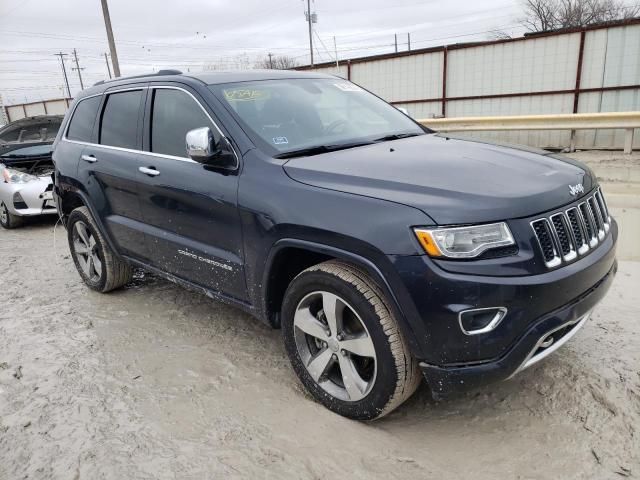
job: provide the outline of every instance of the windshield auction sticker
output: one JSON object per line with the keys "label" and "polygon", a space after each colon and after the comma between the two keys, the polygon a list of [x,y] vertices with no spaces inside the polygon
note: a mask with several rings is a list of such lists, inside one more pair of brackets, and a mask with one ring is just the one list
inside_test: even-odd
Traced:
{"label": "windshield auction sticker", "polygon": [[351,83],[349,83],[343,82],[345,83],[337,83],[333,85],[335,86],[341,90],[347,92],[361,92],[364,90],[363,89],[356,85]]}
{"label": "windshield auction sticker", "polygon": [[230,90],[224,90],[224,94],[227,101],[254,101],[259,100],[266,99],[270,97],[270,92],[265,90],[251,89],[234,89]]}

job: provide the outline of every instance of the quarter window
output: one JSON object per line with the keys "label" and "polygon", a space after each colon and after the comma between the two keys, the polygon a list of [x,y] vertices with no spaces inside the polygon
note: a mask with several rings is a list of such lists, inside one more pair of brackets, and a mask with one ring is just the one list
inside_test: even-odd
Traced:
{"label": "quarter window", "polygon": [[97,96],[81,100],[78,104],[71,119],[67,133],[67,139],[86,142],[91,142],[94,123],[101,100],[101,96]]}
{"label": "quarter window", "polygon": [[124,148],[137,149],[137,130],[140,102],[142,98],[142,90],[136,90],[111,94],[107,97],[106,104],[103,111],[100,132],[100,144]]}
{"label": "quarter window", "polygon": [[151,129],[151,152],[179,157],[187,157],[185,137],[188,131],[198,128],[209,127],[214,135],[214,142],[219,140],[219,133],[198,103],[184,91],[171,89],[154,89]]}

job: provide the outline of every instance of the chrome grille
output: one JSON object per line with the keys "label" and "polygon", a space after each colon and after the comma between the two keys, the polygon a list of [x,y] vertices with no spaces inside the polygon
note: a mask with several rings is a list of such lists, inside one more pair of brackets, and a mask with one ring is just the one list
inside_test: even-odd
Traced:
{"label": "chrome grille", "polygon": [[595,193],[577,206],[573,206],[565,211],[556,213],[547,218],[540,218],[530,223],[533,229],[547,267],[552,268],[557,266],[564,262],[569,262],[595,248],[604,238],[610,227],[611,219],[602,193],[599,188]]}

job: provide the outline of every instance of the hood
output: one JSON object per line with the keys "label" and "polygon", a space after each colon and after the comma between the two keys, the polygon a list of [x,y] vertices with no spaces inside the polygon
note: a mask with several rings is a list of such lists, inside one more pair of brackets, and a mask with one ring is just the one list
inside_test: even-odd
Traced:
{"label": "hood", "polygon": [[309,185],[377,198],[407,205],[420,209],[438,224],[461,224],[487,222],[531,216],[573,202],[583,194],[572,195],[569,185],[583,184],[585,194],[595,186],[595,177],[587,167],[579,162],[541,150],[512,148],[478,141],[456,139],[430,134],[312,156],[291,159],[283,167],[292,179]]}

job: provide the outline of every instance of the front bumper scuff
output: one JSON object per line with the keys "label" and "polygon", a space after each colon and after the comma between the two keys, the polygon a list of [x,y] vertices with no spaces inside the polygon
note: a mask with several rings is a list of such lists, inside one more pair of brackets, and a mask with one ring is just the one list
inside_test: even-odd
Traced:
{"label": "front bumper scuff", "polygon": [[[577,299],[535,322],[506,353],[497,359],[486,362],[450,367],[441,367],[423,362],[419,364],[435,399],[443,398],[491,383],[507,379],[545,358],[566,343],[587,321],[591,312],[609,290],[617,269],[616,261],[610,271],[594,286]],[[538,352],[543,341],[552,334],[566,327],[567,332],[557,340],[557,344]]]}

